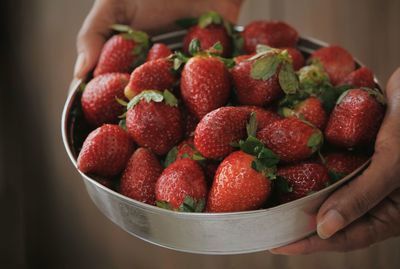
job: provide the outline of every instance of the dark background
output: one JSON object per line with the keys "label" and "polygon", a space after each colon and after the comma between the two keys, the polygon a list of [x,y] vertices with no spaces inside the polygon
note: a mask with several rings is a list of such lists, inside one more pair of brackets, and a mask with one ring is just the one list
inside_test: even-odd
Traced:
{"label": "dark background", "polygon": [[[202,268],[267,268],[398,268],[400,261],[400,239],[392,239],[364,250],[344,254],[327,253],[289,258],[262,253],[230,256],[212,256],[185,254],[157,247],[130,236],[101,215],[90,200],[79,176],[68,159],[62,144],[60,132],[60,120],[62,107],[72,75],[72,70],[75,58],[75,36],[92,3],[88,0],[66,0],[4,1],[0,2],[0,205],[2,214],[0,222],[0,268]],[[328,42],[342,45],[376,72],[383,86],[393,70],[400,65],[400,1],[392,0],[347,1],[343,0],[259,1],[247,0],[242,9],[240,20],[243,24],[257,18],[283,19],[289,22],[303,35],[317,37]]]}

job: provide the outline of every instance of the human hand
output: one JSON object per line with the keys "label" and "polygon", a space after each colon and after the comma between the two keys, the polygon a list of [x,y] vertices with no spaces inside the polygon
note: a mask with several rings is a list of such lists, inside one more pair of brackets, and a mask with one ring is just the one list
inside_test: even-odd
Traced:
{"label": "human hand", "polygon": [[196,1],[174,0],[108,0],[97,0],[85,20],[79,32],[77,39],[77,46],[78,56],[75,64],[74,73],[74,77],[78,79],[84,78],[89,71],[95,67],[103,45],[109,36],[111,32],[110,26],[117,23],[129,25],[136,29],[145,31],[164,30],[173,27],[175,20],[184,17],[197,17],[202,13],[211,10],[215,10],[228,20],[232,22],[236,22],[239,12],[241,0],[228,0],[218,1],[208,0]]}
{"label": "human hand", "polygon": [[361,175],[333,193],[321,206],[317,215],[317,234],[289,245],[271,250],[271,253],[289,255],[306,254],[323,251],[348,251],[363,248],[391,237],[400,235],[400,103],[400,67],[392,75],[387,85],[386,94],[388,104],[385,118],[378,134],[375,146],[375,151],[370,165]]}

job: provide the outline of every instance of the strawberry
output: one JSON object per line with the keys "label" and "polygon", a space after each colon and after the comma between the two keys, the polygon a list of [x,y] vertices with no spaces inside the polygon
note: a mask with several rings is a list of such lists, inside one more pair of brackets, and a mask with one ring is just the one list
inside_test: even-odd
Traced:
{"label": "strawberry", "polygon": [[118,116],[124,113],[124,108],[116,100],[116,98],[124,99],[124,88],[129,80],[129,75],[122,73],[107,73],[109,74],[100,75],[92,79],[86,86],[81,98],[82,109],[86,120],[93,126],[99,126],[105,123],[116,123],[118,120]]}
{"label": "strawberry", "polygon": [[226,104],[230,94],[230,80],[229,73],[223,62],[217,58],[206,55],[200,55],[190,58],[189,60],[185,65],[182,72],[180,86],[182,98],[189,111],[195,115],[200,120],[205,114]]}
{"label": "strawberry", "polygon": [[238,141],[246,136],[246,123],[249,117],[249,113],[248,109],[242,109],[238,107],[222,107],[205,115],[196,127],[194,138],[194,143],[196,148],[201,154],[203,156],[207,158],[217,160],[226,156],[234,150],[231,144]]}
{"label": "strawberry", "polygon": [[324,163],[328,170],[331,177],[334,181],[338,180],[353,172],[368,160],[368,156],[366,155],[342,151],[344,152],[331,152],[324,155]]}
{"label": "strawberry", "polygon": [[362,67],[350,73],[339,82],[338,85],[351,85],[356,88],[361,87],[365,87],[374,88],[375,86],[374,77],[373,73],[369,68],[365,67]]}
{"label": "strawberry", "polygon": [[155,43],[150,49],[147,56],[146,61],[147,62],[163,58],[165,58],[171,55],[172,53],[172,52],[165,44],[161,43]]}
{"label": "strawberry", "polygon": [[278,167],[277,176],[287,182],[291,190],[290,192],[284,193],[279,193],[279,199],[281,203],[292,201],[306,196],[312,193],[322,189],[328,185],[330,179],[328,173],[327,169],[322,165],[318,163],[310,162],[304,162],[300,163],[292,164]]}
{"label": "strawberry", "polygon": [[116,72],[125,73],[129,73],[137,62],[139,61],[141,56],[148,47],[149,39],[147,33],[132,30],[129,26],[116,24],[112,26],[112,29],[120,33],[111,37],[104,45],[101,51],[97,65],[94,71],[94,75],[95,77],[101,74]]}
{"label": "strawberry", "polygon": [[293,64],[293,68],[296,72],[297,71],[305,65],[305,61],[304,57],[301,52],[297,49],[292,47],[286,47],[282,49],[284,49],[288,52],[292,60]]}
{"label": "strawberry", "polygon": [[263,129],[257,132],[257,138],[267,147],[277,154],[282,161],[287,162],[297,162],[308,158],[321,147],[323,140],[323,136],[320,130],[305,122],[293,117],[280,120],[270,124]]}
{"label": "strawberry", "polygon": [[185,135],[183,136],[188,137],[193,136],[194,134],[195,129],[199,121],[196,116],[188,112],[182,115],[186,116],[185,117]]}
{"label": "strawberry", "polygon": [[267,110],[263,108],[255,106],[242,106],[239,108],[247,110],[249,113],[254,112],[255,112],[256,116],[257,126],[257,130],[260,130],[264,128],[268,125],[281,119],[281,117],[276,113],[271,110]]}
{"label": "strawberry", "polygon": [[244,41],[244,48],[247,53],[252,53],[256,51],[256,46],[259,44],[263,44],[274,48],[291,47],[295,47],[296,44],[299,38],[297,31],[289,25],[283,22],[279,21],[254,21],[246,26],[242,34]]}
{"label": "strawberry", "polygon": [[189,46],[191,42],[195,39],[199,40],[201,46],[201,50],[205,51],[209,49],[218,42],[222,45],[222,49],[221,54],[224,57],[229,57],[232,53],[232,40],[229,34],[232,32],[232,27],[229,23],[224,21],[224,20],[220,15],[215,12],[211,11],[202,15],[199,19],[198,24],[190,28],[185,36],[183,40],[183,50],[187,55],[189,52]]}
{"label": "strawberry", "polygon": [[331,46],[327,47],[324,47],[317,50],[310,56],[310,61],[315,64],[321,64],[329,75],[331,83],[334,85],[336,85],[350,73],[355,69],[355,63],[351,54],[340,46]]}
{"label": "strawberry", "polygon": [[177,80],[172,68],[172,64],[169,60],[165,59],[157,59],[159,60],[150,61],[143,64],[134,70],[131,75],[129,82],[124,91],[125,95],[128,99],[132,99],[132,98],[140,93],[145,90],[157,90],[162,91],[166,89],[172,89],[176,81]]}
{"label": "strawberry", "polygon": [[145,148],[138,148],[130,158],[121,179],[120,188],[121,194],[141,202],[153,205],[155,205],[155,188],[156,182],[163,170],[162,166],[155,155],[149,150]]}
{"label": "strawberry", "polygon": [[293,110],[285,108],[282,110],[284,115],[287,117],[296,117],[307,121],[311,123],[321,130],[324,129],[328,119],[328,117],[323,105],[322,101],[317,97],[311,96],[294,106]]}
{"label": "strawberry", "polygon": [[196,155],[196,150],[194,146],[194,138],[192,137],[190,137],[180,143],[177,148],[177,154],[176,159],[191,158],[192,158],[195,153]]}
{"label": "strawberry", "polygon": [[252,168],[252,164],[256,157],[241,151],[237,151],[232,153],[223,160],[217,169],[211,189],[209,193],[206,212],[233,212],[258,209],[265,203],[271,192],[271,182],[266,175]]}
{"label": "strawberry", "polygon": [[233,81],[234,86],[236,90],[236,95],[239,103],[245,105],[263,106],[269,104],[280,97],[283,93],[281,88],[279,84],[278,76],[279,75],[275,74],[266,80],[253,78],[251,74],[252,66],[254,62],[250,61],[242,61],[231,69],[231,73]]}
{"label": "strawberry", "polygon": [[110,177],[118,175],[125,167],[128,160],[134,149],[134,145],[128,134],[123,129],[117,125],[105,124],[91,132],[85,140],[78,157],[77,163],[78,169],[82,172],[96,175],[102,177]]}
{"label": "strawberry", "polygon": [[351,148],[356,146],[371,145],[374,141],[383,118],[385,109],[384,106],[385,101],[383,95],[376,90],[373,90],[366,88],[360,89],[352,89],[347,91],[338,99],[337,104],[331,114],[325,130],[326,140],[335,145],[347,148]]}
{"label": "strawberry", "polygon": [[241,104],[248,105],[265,106],[278,99],[283,93],[290,94],[296,92],[299,86],[298,80],[293,68],[293,62],[288,51],[289,50],[272,49],[265,46],[257,46],[257,54],[247,59],[240,62],[232,68],[231,72],[235,88],[238,101]]}
{"label": "strawberry", "polygon": [[128,106],[128,110],[126,116],[126,123],[127,131],[138,145],[151,149],[155,153],[159,155],[164,155],[176,144],[180,141],[183,134],[183,125],[181,113],[177,105],[177,100],[169,91],[165,90],[164,93],[157,91],[144,91],[131,100]]}
{"label": "strawberry", "polygon": [[187,158],[176,161],[166,168],[156,182],[156,198],[158,206],[170,209],[182,211],[189,211],[200,212],[203,210],[207,193],[207,187],[203,171],[197,162]]}

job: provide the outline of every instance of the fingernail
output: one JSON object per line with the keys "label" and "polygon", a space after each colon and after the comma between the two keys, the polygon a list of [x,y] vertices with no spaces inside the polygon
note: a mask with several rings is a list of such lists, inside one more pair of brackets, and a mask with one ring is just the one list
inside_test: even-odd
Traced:
{"label": "fingernail", "polygon": [[81,78],[82,69],[83,69],[85,61],[85,56],[83,52],[80,52],[78,56],[75,64],[74,71],[74,77],[79,78]]}
{"label": "fingernail", "polygon": [[345,225],[345,222],[343,216],[336,210],[332,209],[327,212],[318,223],[317,228],[317,232],[320,238],[322,239],[326,239],[330,237]]}

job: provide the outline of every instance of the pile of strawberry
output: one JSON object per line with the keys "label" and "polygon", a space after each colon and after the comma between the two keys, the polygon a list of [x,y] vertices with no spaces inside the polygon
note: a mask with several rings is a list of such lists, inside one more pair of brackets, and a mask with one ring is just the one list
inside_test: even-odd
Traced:
{"label": "pile of strawberry", "polygon": [[214,12],[208,12],[197,19],[181,20],[181,24],[192,23],[183,41],[183,50],[173,52],[164,44],[150,44],[147,34],[122,25],[112,26],[116,33],[105,44],[92,78],[82,93],[81,104],[85,119],[94,129],[86,138],[78,157],[78,168],[108,186],[117,185],[116,190],[129,197],[142,202],[173,210],[196,212],[231,212],[259,209],[298,199],[323,188],[354,171],[371,156],[375,139],[385,111],[384,99],[374,83],[372,71],[365,67],[357,68],[352,55],[340,46],[331,46],[319,49],[308,57],[296,48],[299,38],[297,31],[284,22],[268,21],[255,21],[246,26],[242,32],[236,32],[230,23]]}

